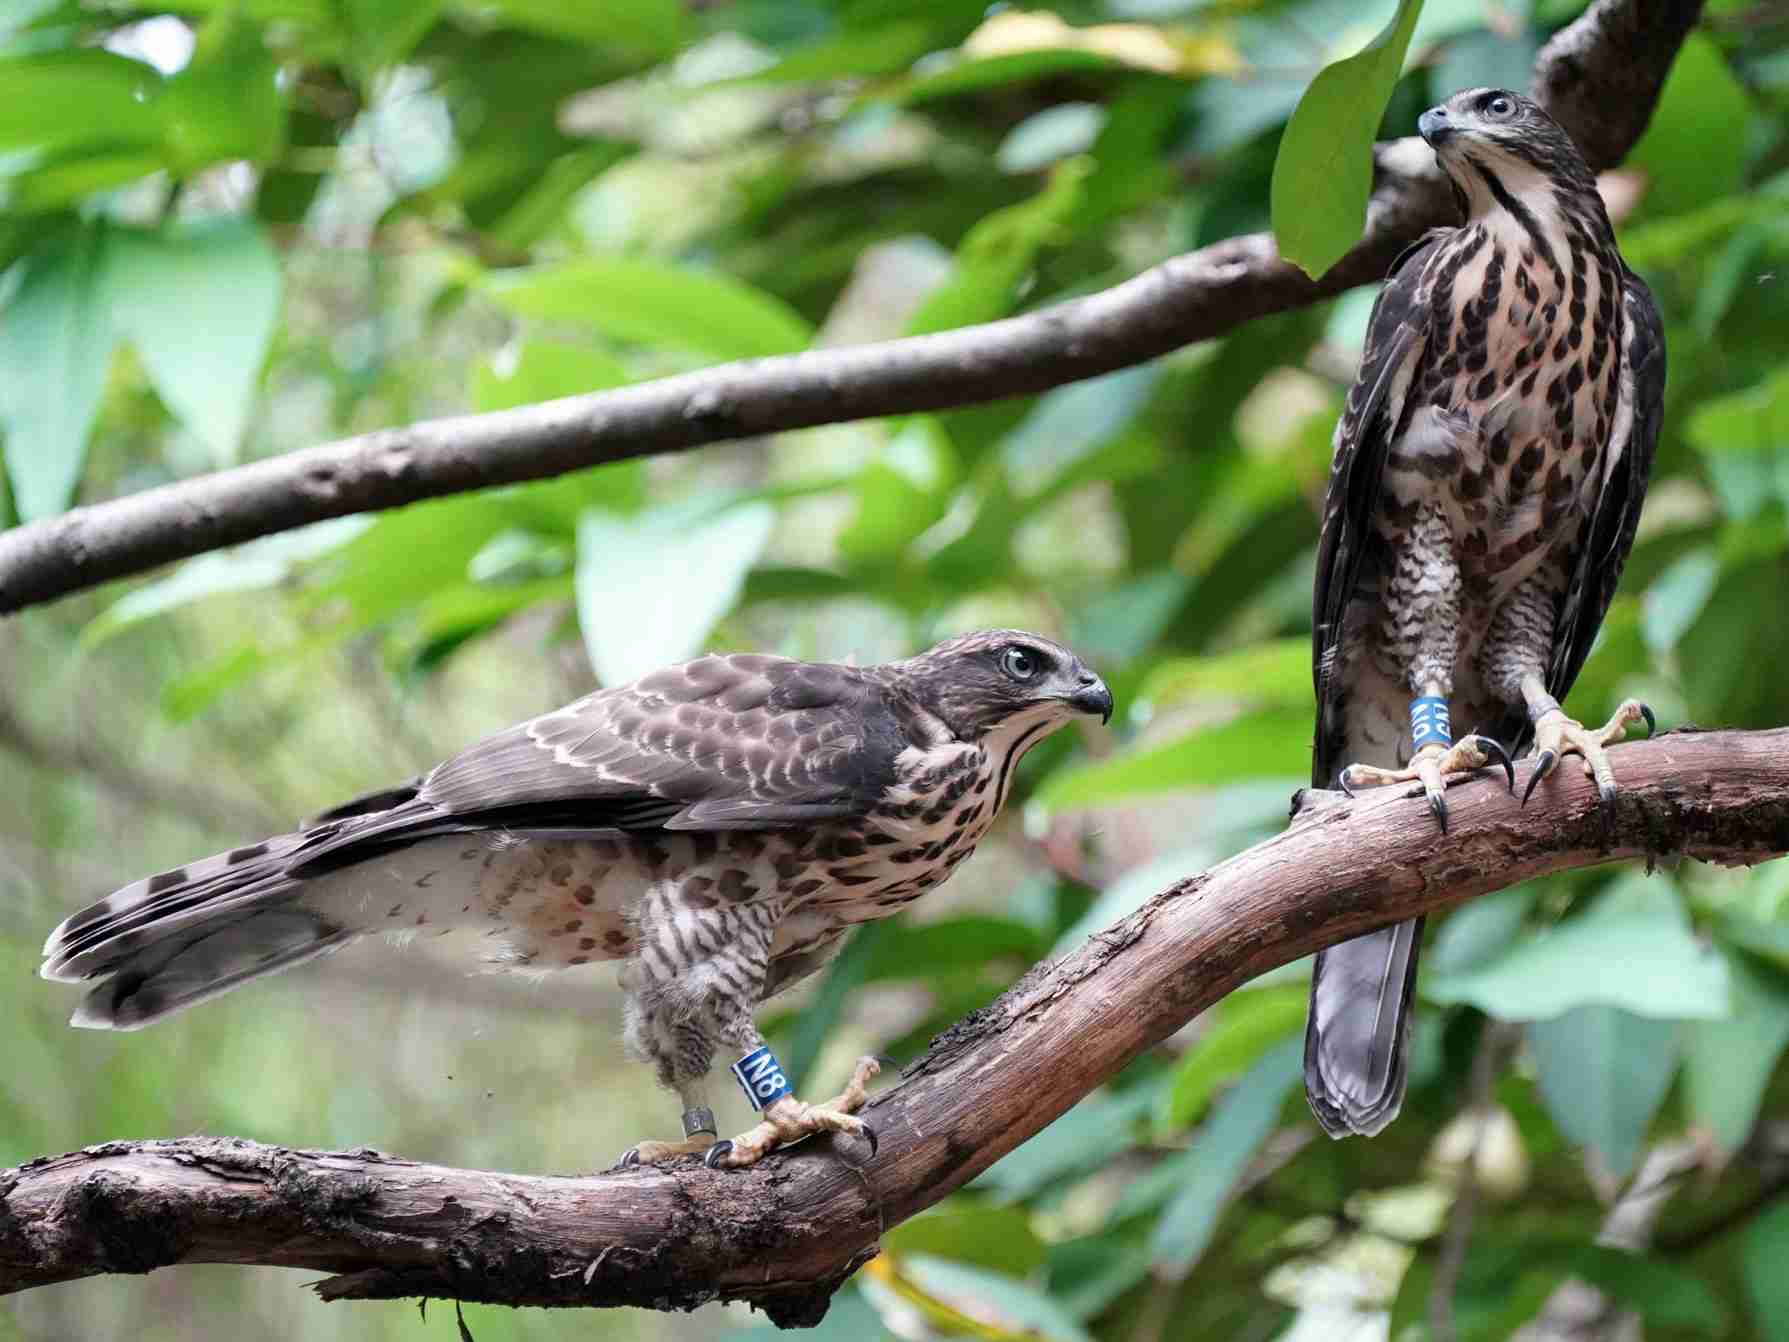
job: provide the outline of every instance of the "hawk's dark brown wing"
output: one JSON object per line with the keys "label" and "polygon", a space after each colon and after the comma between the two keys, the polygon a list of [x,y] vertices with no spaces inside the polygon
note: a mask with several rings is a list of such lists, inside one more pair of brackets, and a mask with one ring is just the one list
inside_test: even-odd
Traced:
{"label": "hawk's dark brown wing", "polygon": [[1564,603],[1553,658],[1548,670],[1548,690],[1563,700],[1587,657],[1613,596],[1639,522],[1662,419],[1666,368],[1664,338],[1660,315],[1648,288],[1636,275],[1626,273],[1623,288],[1624,338],[1616,415],[1608,446],[1604,484],[1593,516],[1588,541],[1580,555]]}
{"label": "hawk's dark brown wing", "polygon": [[412,787],[375,795],[388,809],[373,815],[354,802],[325,815],[343,823],[322,825],[292,868],[308,876],[435,833],[485,829],[582,834],[661,828],[677,830],[773,828],[860,814],[892,785],[896,756],[908,743],[880,682],[859,669],[754,655],[708,656],[590,696],[483,740],[440,765]]}
{"label": "hawk's dark brown wing", "polygon": [[1313,609],[1313,673],[1318,711],[1313,763],[1313,783],[1322,788],[1332,786],[1344,740],[1343,707],[1346,689],[1332,680],[1348,607],[1359,585],[1372,514],[1389,448],[1402,417],[1412,375],[1428,341],[1430,320],[1424,280],[1432,255],[1451,230],[1434,230],[1399,255],[1373,307],[1359,372],[1335,432],[1333,460],[1318,544]]}

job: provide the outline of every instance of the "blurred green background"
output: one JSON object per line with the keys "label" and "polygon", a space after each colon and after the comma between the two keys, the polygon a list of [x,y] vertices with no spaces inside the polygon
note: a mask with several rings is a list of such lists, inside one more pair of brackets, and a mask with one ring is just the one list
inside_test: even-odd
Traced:
{"label": "blurred green background", "polygon": [[[1012,623],[1066,639],[1105,673],[1122,706],[1112,730],[1060,735],[1027,760],[1021,792],[981,854],[911,914],[864,931],[824,977],[763,1013],[784,1059],[822,1093],[866,1047],[914,1058],[932,1033],[1159,888],[1276,830],[1310,759],[1309,588],[1330,431],[1357,357],[1371,292],[1358,292],[1091,383],[981,408],[781,435],[313,527],[0,621],[0,1166],[108,1138],[216,1133],[520,1171],[588,1172],[675,1123],[675,1105],[621,1056],[611,967],[512,982],[434,944],[359,947],[133,1036],[67,1030],[74,994],[35,979],[39,945],[58,918],[130,878],[264,834],[576,694],[708,647],[879,661],[965,628]],[[1391,0],[1075,0],[1029,9],[955,0],[241,0],[7,0],[0,36],[0,525],[375,427],[617,385],[720,361],[983,321],[1108,286],[1169,255],[1268,224],[1270,178],[1288,115],[1312,75],[1386,26]],[[1510,1337],[1573,1276],[1649,1338],[1789,1339],[1789,863],[1732,873],[1666,860],[1657,872],[1576,872],[1432,919],[1409,1104],[1378,1141],[1320,1141],[1297,1084],[1301,966],[1233,995],[940,1208],[894,1232],[816,1336],[1015,1339]],[[1668,726],[1789,723],[1789,23],[1771,0],[1718,0],[1684,48],[1647,137],[1607,186],[1627,257],[1658,293],[1670,336],[1668,417],[1635,558],[1569,708],[1588,721],[1640,693]],[[216,1267],[73,1283],[0,1301],[0,1339],[451,1337],[449,1310],[316,1303],[295,1273]],[[1459,86],[1526,83],[1539,42],[1581,8],[1571,0],[1428,0],[1382,123],[1389,136]],[[706,1339],[766,1327],[739,1307],[680,1315],[467,1309],[476,1338]],[[1641,1167],[1673,1171],[1666,1206],[1638,1243],[1594,1245],[1608,1211]]]}

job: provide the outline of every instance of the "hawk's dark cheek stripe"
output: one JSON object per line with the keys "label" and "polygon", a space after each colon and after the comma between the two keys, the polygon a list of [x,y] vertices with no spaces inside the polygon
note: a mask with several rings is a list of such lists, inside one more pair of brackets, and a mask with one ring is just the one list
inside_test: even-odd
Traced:
{"label": "hawk's dark cheek stripe", "polygon": [[1560,269],[1550,245],[1536,218],[1518,198],[1511,194],[1492,170],[1475,160],[1471,160],[1473,166],[1485,180],[1490,191],[1501,207],[1513,216],[1533,241],[1539,254],[1546,262],[1549,268],[1557,273]]}
{"label": "hawk's dark cheek stripe", "polygon": [[1009,775],[1015,761],[1022,748],[1033,738],[1048,728],[1048,722],[1039,722],[1021,736],[1017,738],[1009,748],[1002,765],[994,800],[995,807],[1003,806],[1005,802]]}

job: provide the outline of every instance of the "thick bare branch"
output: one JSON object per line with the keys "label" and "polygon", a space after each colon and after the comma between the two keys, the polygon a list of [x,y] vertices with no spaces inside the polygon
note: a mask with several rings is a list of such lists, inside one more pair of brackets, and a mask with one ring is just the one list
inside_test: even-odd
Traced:
{"label": "thick bare branch", "polygon": [[516,1304],[685,1308],[716,1299],[748,1299],[785,1324],[814,1321],[844,1277],[875,1251],[880,1233],[958,1188],[1243,981],[1328,944],[1545,873],[1627,857],[1683,854],[1726,863],[1751,863],[1789,851],[1789,728],[1766,732],[1678,733],[1619,748],[1623,795],[1608,825],[1582,772],[1564,768],[1525,809],[1489,779],[1454,790],[1448,839],[1438,844],[1423,802],[1387,793],[1350,802],[1317,793],[1288,830],[1206,873],[1189,877],[1059,961],[1037,968],[998,1001],[945,1033],[867,1113],[882,1138],[875,1159],[855,1144],[814,1140],[745,1172],[711,1172],[697,1163],[576,1178],[526,1177],[425,1166],[372,1152],[306,1153],[217,1138],[110,1144],[0,1172],[0,1293],[79,1277],[196,1262],[260,1263],[333,1272],[317,1289],[330,1298],[437,1296]]}
{"label": "thick bare branch", "polygon": [[[1237,237],[1176,258],[1108,290],[1020,317],[926,336],[733,363],[630,387],[481,415],[444,419],[367,434],[101,503],[0,534],[0,615],[190,556],[332,517],[390,508],[454,492],[536,479],[622,459],[802,427],[977,403],[1040,391],[1138,363],[1194,341],[1221,335],[1257,317],[1306,305],[1381,276],[1399,250],[1453,210],[1447,192],[1421,144],[1404,141],[1381,147],[1379,180],[1363,240],[1318,283],[1281,260],[1268,233]],[[1617,164],[1644,129],[1675,51],[1700,11],[1700,0],[1600,0],[1541,51],[1534,88],[1601,168]]]}

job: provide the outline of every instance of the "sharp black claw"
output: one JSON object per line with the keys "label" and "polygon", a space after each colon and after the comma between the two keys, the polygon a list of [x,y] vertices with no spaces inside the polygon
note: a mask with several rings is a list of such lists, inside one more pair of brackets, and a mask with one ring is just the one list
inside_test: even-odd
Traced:
{"label": "sharp black claw", "polygon": [[1640,711],[1648,727],[1648,736],[1650,737],[1656,733],[1656,719],[1653,712],[1648,705],[1643,703],[1639,705]]}
{"label": "sharp black claw", "polygon": [[862,1128],[863,1136],[867,1139],[872,1157],[877,1155],[879,1143],[876,1130],[866,1122]]}
{"label": "sharp black claw", "polygon": [[1521,803],[1525,806],[1539,782],[1550,772],[1557,760],[1555,752],[1549,749],[1542,752],[1538,758],[1523,795]]}
{"label": "sharp black claw", "polygon": [[1508,781],[1508,792],[1514,796],[1515,774],[1512,760],[1501,744],[1494,739],[1475,733],[1473,739],[1505,769]]}
{"label": "sharp black claw", "polygon": [[878,1053],[873,1055],[876,1061],[884,1068],[898,1069],[900,1065],[897,1059],[890,1054],[886,1053]]}
{"label": "sharp black claw", "polygon": [[640,1165],[640,1157],[638,1147],[634,1147],[625,1152],[622,1157],[620,1163],[624,1168]]}
{"label": "sharp black claw", "polygon": [[1437,819],[1443,834],[1447,834],[1448,822],[1448,810],[1445,795],[1439,792],[1428,793],[1429,807]]}
{"label": "sharp black claw", "polygon": [[1356,796],[1349,784],[1348,777],[1348,769],[1344,768],[1338,775],[1338,784],[1341,791],[1352,800]]}
{"label": "sharp black claw", "polygon": [[1598,788],[1601,805],[1606,811],[1614,808],[1618,794],[1616,786],[1599,782]]}
{"label": "sharp black claw", "polygon": [[730,1139],[721,1139],[708,1148],[703,1158],[704,1164],[711,1169],[722,1168],[720,1162],[726,1158],[731,1152],[734,1144]]}

